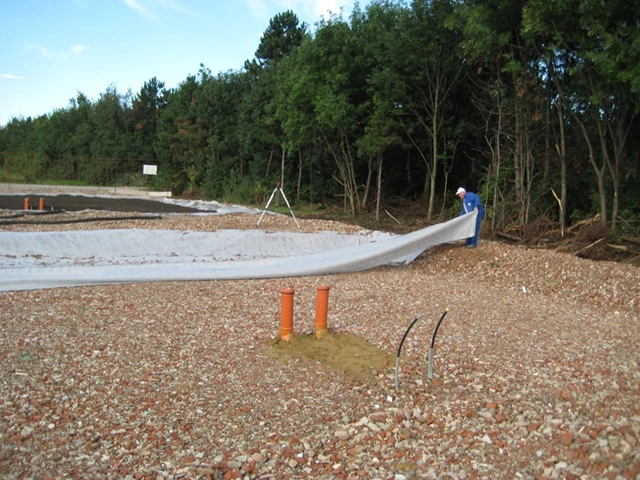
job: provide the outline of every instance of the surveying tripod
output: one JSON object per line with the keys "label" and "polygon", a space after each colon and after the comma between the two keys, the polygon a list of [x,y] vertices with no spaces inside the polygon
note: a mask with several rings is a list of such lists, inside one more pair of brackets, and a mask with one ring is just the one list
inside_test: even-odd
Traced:
{"label": "surveying tripod", "polygon": [[278,181],[259,219],[257,223],[258,227],[268,209],[270,204],[276,195],[277,194],[281,195],[285,202],[298,228],[301,228],[297,220],[283,191],[281,187],[281,183]]}

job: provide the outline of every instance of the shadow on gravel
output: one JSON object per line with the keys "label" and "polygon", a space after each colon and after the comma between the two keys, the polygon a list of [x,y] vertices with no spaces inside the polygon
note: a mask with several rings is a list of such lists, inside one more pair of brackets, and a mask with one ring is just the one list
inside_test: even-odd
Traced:
{"label": "shadow on gravel", "polygon": [[135,198],[96,197],[80,195],[39,195],[27,194],[23,195],[0,195],[0,210],[24,210],[24,199],[29,197],[31,209],[38,209],[41,197],[45,203],[45,210],[61,210],[70,211],[93,210],[120,212],[161,213],[197,213],[198,209],[177,205],[156,200]]}

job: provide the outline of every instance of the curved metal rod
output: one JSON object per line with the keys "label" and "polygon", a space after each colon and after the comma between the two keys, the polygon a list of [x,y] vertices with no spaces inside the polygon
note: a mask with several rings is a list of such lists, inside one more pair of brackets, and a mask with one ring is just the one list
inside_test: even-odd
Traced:
{"label": "curved metal rod", "polygon": [[[413,327],[417,321],[423,318],[424,314],[421,314],[413,320],[404,334],[402,339],[399,345],[396,357],[395,368],[395,387],[397,391],[399,388],[399,382],[398,378],[399,362],[400,357],[402,348],[408,334]],[[446,308],[439,320],[437,324],[432,337],[431,344],[429,352],[429,356],[428,377],[431,382],[432,379],[432,370],[433,350],[437,333],[438,330],[444,318],[448,312],[450,308]]]}
{"label": "curved metal rod", "polygon": [[425,315],[421,314],[414,319],[406,331],[399,345],[396,358],[395,371],[395,386],[396,390],[399,389],[398,378],[398,372],[399,360],[401,352],[402,347],[407,336],[410,330],[413,328],[414,324]]}
{"label": "curved metal rod", "polygon": [[450,308],[446,308],[437,324],[432,337],[431,346],[429,347],[433,348],[434,346],[436,335],[440,325],[442,321],[448,312]]}
{"label": "curved metal rod", "polygon": [[433,334],[430,348],[428,356],[428,380],[432,382],[433,372],[433,356],[435,340],[437,332],[441,323],[448,312],[450,308],[446,308],[437,324]]}

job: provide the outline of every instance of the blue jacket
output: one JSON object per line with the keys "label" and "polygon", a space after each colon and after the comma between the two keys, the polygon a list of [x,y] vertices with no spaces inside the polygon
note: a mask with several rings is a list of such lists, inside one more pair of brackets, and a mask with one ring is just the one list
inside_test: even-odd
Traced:
{"label": "blue jacket", "polygon": [[485,211],[480,198],[477,194],[471,192],[467,192],[462,200],[462,206],[461,215],[473,212],[476,207],[478,210],[478,218],[483,218]]}

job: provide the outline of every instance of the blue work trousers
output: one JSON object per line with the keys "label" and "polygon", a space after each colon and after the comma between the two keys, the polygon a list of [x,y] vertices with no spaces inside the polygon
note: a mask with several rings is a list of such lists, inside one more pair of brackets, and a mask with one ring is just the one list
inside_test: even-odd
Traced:
{"label": "blue work trousers", "polygon": [[474,247],[477,247],[478,242],[481,223],[484,217],[484,211],[479,209],[476,219],[475,233],[473,237],[468,237],[465,244],[470,245]]}

